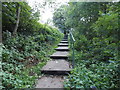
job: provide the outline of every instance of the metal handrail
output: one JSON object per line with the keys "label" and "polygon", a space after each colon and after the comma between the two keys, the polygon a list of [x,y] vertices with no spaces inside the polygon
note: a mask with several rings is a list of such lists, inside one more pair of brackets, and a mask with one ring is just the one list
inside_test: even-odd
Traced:
{"label": "metal handrail", "polygon": [[71,31],[70,30],[70,34],[73,42],[75,42],[75,39]]}
{"label": "metal handrail", "polygon": [[72,65],[74,69],[75,64],[75,60],[74,49],[74,45],[75,39],[73,35],[71,29],[69,33],[70,37],[70,47],[72,50]]}

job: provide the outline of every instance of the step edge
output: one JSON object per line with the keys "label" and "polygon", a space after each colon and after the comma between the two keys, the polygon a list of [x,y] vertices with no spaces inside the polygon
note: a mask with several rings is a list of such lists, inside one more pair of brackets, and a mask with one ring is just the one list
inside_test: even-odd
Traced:
{"label": "step edge", "polygon": [[50,71],[60,72],[58,71],[62,72],[67,71],[71,71],[73,69],[65,70],[53,70],[55,69],[51,70],[45,69],[41,69],[41,71],[48,71],[52,72]]}
{"label": "step edge", "polygon": [[52,56],[57,56],[64,57],[68,57],[68,55],[49,55]]}

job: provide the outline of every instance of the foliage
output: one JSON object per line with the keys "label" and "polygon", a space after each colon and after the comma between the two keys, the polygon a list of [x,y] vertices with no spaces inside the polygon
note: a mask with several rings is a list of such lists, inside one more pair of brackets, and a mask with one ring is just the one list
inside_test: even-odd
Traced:
{"label": "foliage", "polygon": [[[37,78],[41,76],[41,74],[40,70],[46,63],[50,58],[48,56],[52,54],[54,51],[55,46],[60,40],[63,36],[64,35],[57,30],[57,29],[45,24],[42,24],[38,22],[39,20],[39,12],[31,9],[31,7],[25,2],[3,2],[2,5],[2,13],[3,15],[2,20],[3,26],[2,24],[3,30],[3,44],[1,45],[2,49],[2,62],[0,63],[2,67],[2,71],[0,73],[1,78],[0,78],[2,81],[2,87],[0,84],[0,88],[6,89],[21,88],[33,88],[35,84]],[[16,36],[13,36],[13,28],[15,27],[16,17],[16,12],[17,4],[19,4],[21,8],[20,16],[20,20]],[[1,59],[1,55],[0,57]]]}
{"label": "foliage", "polygon": [[96,61],[98,62],[92,60],[92,61],[85,60],[85,61],[82,60],[78,62],[80,63],[76,65],[78,66],[73,70],[72,69],[70,76],[69,74],[68,78],[65,83],[65,88],[90,88],[103,89],[116,88],[120,88],[119,86],[120,80],[118,79],[119,77],[120,72],[119,71],[119,67],[120,69],[119,65],[120,63],[106,63],[100,62]]}
{"label": "foliage", "polygon": [[9,30],[7,31],[13,32],[14,26],[15,28],[16,20],[16,16],[17,18],[16,14],[17,8],[17,4],[19,4],[21,8],[20,17],[19,25],[18,28],[18,32],[24,32],[25,35],[25,31],[28,35],[28,33],[31,34],[31,32],[35,31],[33,30],[38,30],[40,26],[39,22],[38,24],[39,16],[39,12],[36,11],[32,9],[31,8],[28,4],[29,3],[23,2],[3,2],[2,5],[2,9],[3,7],[2,12],[2,17],[3,15],[2,19],[3,23],[2,21],[2,27],[3,31]]}
{"label": "foliage", "polygon": [[[118,62],[120,61],[119,52],[119,43],[120,45],[118,33],[120,32],[120,31],[118,23],[119,21],[119,3],[109,2],[69,2],[64,9],[64,14],[61,14],[65,17],[65,22],[64,26],[69,28],[69,30],[71,29],[76,41],[74,46],[75,50],[75,60],[76,64],[79,63],[69,76],[67,81],[66,82],[65,87],[74,88],[88,88],[92,87],[92,86],[100,89],[107,88],[118,88],[119,86],[119,79],[118,75],[119,63],[115,63],[105,64],[108,62]],[[112,72],[116,74],[117,75],[111,74],[111,70],[112,70]],[[72,54],[71,53],[70,57],[70,61],[72,56]],[[89,67],[86,66],[87,63]],[[93,66],[95,67],[93,71]],[[94,62],[94,64],[91,63]]]}
{"label": "foliage", "polygon": [[29,36],[21,35],[21,34],[15,37],[12,37],[10,32],[5,32],[3,33],[4,37],[4,39],[2,47],[2,61],[1,65],[3,66],[2,69],[3,71],[1,72],[2,78],[2,84],[4,88],[28,88],[33,87],[33,86],[35,83],[35,81],[41,73],[40,72],[40,68],[49,60],[48,56],[54,52],[53,48],[54,48],[53,46],[57,44],[60,39],[61,35],[57,30],[51,29],[54,30],[49,32],[51,33],[47,34],[45,38],[47,38],[48,34],[51,37],[51,40],[48,40],[43,42],[41,41],[43,40],[39,39],[42,34],[40,35]]}
{"label": "foliage", "polygon": [[54,25],[60,29],[62,33],[63,32],[69,30],[69,26],[68,28],[66,24],[65,26],[65,19],[66,21],[65,14],[66,6],[64,5],[63,4],[60,8],[56,9],[56,11],[54,13],[53,19]]}

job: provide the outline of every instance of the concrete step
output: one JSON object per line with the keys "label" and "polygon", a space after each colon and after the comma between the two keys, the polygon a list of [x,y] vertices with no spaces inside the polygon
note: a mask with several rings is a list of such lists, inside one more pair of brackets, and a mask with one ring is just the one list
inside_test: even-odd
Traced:
{"label": "concrete step", "polygon": [[70,54],[66,51],[57,51],[51,55],[50,54],[50,58],[55,59],[67,59],[68,58],[68,54]]}
{"label": "concrete step", "polygon": [[68,39],[64,39],[61,41],[68,41]]}
{"label": "concrete step", "polygon": [[69,48],[65,46],[61,46],[63,47],[59,47],[54,50],[61,51],[69,51]]}
{"label": "concrete step", "polygon": [[68,43],[68,41],[62,41],[59,43]]}
{"label": "concrete step", "polygon": [[68,37],[64,37],[63,39],[68,39]]}
{"label": "concrete step", "polygon": [[68,62],[64,59],[60,60],[54,60],[48,61],[46,65],[41,69],[41,72],[45,74],[56,75],[68,75],[66,74],[70,73],[71,69],[70,63]]}
{"label": "concrete step", "polygon": [[57,76],[50,75],[46,75],[40,78],[39,79],[36,84],[36,87],[34,87],[38,89],[35,89],[35,90],[39,89],[37,90],[49,90],[47,89],[52,90],[56,90],[56,89],[60,90],[64,90],[64,82],[63,84],[64,80],[64,76],[60,76],[56,75]]}
{"label": "concrete step", "polygon": [[69,45],[65,43],[59,43],[58,46],[64,46],[62,47],[67,46]]}
{"label": "concrete step", "polygon": [[69,74],[71,70],[41,70],[41,74],[42,73],[49,75],[68,75]]}
{"label": "concrete step", "polygon": [[63,46],[61,47],[55,48],[55,50],[60,51],[69,51],[69,50],[68,46]]}

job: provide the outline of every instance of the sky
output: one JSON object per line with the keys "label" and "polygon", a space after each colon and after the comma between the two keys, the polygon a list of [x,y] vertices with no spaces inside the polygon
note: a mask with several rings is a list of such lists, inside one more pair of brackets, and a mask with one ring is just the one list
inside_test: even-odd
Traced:
{"label": "sky", "polygon": [[[56,0],[55,2],[56,4],[51,5],[54,7],[50,7],[48,3],[44,8],[40,8],[39,6],[41,6],[39,5],[46,1],[49,1],[47,0],[27,0],[28,4],[33,8],[35,6],[35,2],[37,2],[38,6],[39,11],[40,9],[40,13],[41,17],[40,15],[40,21],[38,22],[45,23],[49,20],[52,20],[54,9],[57,8],[63,4],[64,4],[70,0]],[[52,21],[51,23],[48,24],[53,25]]]}
{"label": "sky", "polygon": [[[36,6],[35,5],[35,1],[38,5],[38,9],[40,10],[40,16],[41,14],[40,19],[39,23],[40,22],[41,23],[45,23],[49,20],[52,20],[54,9],[57,8],[63,4],[66,4],[66,2],[73,1],[82,1],[80,2],[85,1],[91,2],[92,1],[96,1],[100,2],[101,1],[106,1],[104,0],[27,0],[28,4],[32,7]],[[49,7],[49,4],[44,7],[44,9],[39,7],[43,2],[50,2],[51,1],[56,3],[55,6],[51,7],[53,8]],[[50,25],[54,26],[53,25],[52,21],[51,23],[48,24]],[[116,1],[120,1],[120,0],[113,0]],[[110,0],[105,0],[108,1]],[[53,3],[53,5],[54,5],[54,4]]]}

